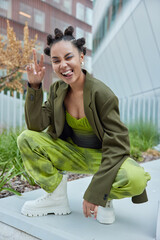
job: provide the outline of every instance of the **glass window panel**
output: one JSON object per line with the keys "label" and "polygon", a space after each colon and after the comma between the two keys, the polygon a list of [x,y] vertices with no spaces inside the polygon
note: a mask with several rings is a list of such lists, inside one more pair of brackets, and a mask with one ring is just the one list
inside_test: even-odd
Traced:
{"label": "glass window panel", "polygon": [[11,0],[0,0],[0,15],[5,16],[3,17],[11,18]]}
{"label": "glass window panel", "polygon": [[72,12],[72,0],[64,0],[63,5],[63,10],[69,14],[73,13]]}
{"label": "glass window panel", "polygon": [[86,14],[85,18],[86,22],[90,25],[92,25],[92,11],[93,13],[92,9],[87,7],[86,10]]}
{"label": "glass window panel", "polygon": [[92,34],[88,32],[86,32],[86,47],[91,50],[92,48]]}
{"label": "glass window panel", "polygon": [[45,30],[45,16],[44,12],[40,11],[41,10],[34,9],[34,26],[35,28],[40,30],[43,31]]}
{"label": "glass window panel", "polygon": [[77,39],[80,38],[84,37],[84,30],[78,27],[76,27],[76,37]]}
{"label": "glass window panel", "polygon": [[85,19],[85,8],[83,4],[79,3],[77,3],[76,8],[76,16],[79,20],[84,21]]}
{"label": "glass window panel", "polygon": [[20,4],[19,19],[21,23],[25,23],[27,20],[28,24],[28,25],[32,26],[32,13],[33,15],[32,11],[32,7],[29,6],[23,3],[20,3]]}

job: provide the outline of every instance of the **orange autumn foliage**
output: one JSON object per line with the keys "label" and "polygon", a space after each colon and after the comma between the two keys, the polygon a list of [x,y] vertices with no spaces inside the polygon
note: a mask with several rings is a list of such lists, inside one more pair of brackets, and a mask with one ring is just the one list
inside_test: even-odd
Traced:
{"label": "orange autumn foliage", "polygon": [[22,45],[22,41],[18,40],[15,33],[13,29],[10,25],[8,19],[7,21],[7,39],[5,40],[1,34],[0,37],[0,69],[2,70],[3,74],[0,78],[0,91],[1,91],[5,88],[7,88],[19,91],[19,92],[23,92],[23,89],[21,81],[22,76],[22,72],[24,72],[27,64],[32,63],[32,50],[35,46],[35,44],[37,40],[37,36],[36,34],[34,39],[29,39],[29,31],[27,23],[26,23],[24,27],[24,32],[23,43]]}

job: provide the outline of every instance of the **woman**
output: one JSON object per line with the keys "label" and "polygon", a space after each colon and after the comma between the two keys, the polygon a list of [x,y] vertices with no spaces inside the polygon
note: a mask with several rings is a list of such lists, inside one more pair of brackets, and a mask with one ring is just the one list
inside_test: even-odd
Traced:
{"label": "woman", "polygon": [[[27,66],[28,80],[29,84],[26,97],[25,110],[26,122],[29,130],[24,131],[18,138],[18,144],[26,170],[47,193],[38,199],[31,201],[27,201],[22,208],[22,214],[30,216],[41,216],[49,213],[62,214],[66,214],[70,213],[66,188],[67,178],[63,171],[68,171],[78,173],[88,173],[93,174],[93,178],[84,195],[83,210],[85,216],[89,218],[93,214],[100,223],[114,223],[115,217],[111,199],[118,199],[126,197],[132,197],[133,202],[140,203],[147,201],[145,188],[150,177],[134,160],[129,157],[129,146],[128,131],[119,118],[118,102],[117,98],[114,94],[105,84],[94,78],[86,71],[81,68],[86,50],[84,47],[85,39],[83,38],[76,40],[73,35],[74,28],[68,27],[63,34],[59,29],[55,29],[55,36],[48,35],[47,40],[48,47],[44,51],[51,59],[53,69],[60,80],[51,85],[48,101],[42,106],[42,101],[43,95],[41,85],[45,73],[45,69],[43,65],[43,54],[38,65],[37,61],[36,50],[33,51],[34,59],[34,66]],[[47,128],[47,132],[41,132]]]}

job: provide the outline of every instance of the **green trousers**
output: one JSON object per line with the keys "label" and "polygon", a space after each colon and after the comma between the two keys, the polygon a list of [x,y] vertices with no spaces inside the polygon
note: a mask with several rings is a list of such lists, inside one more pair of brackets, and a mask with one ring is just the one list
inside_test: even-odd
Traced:
{"label": "green trousers", "polygon": [[[78,173],[94,174],[98,170],[101,163],[102,153],[102,149],[95,149],[85,148],[79,147],[70,140],[68,141],[64,141],[60,139],[54,140],[51,136],[44,132],[37,132],[29,130],[25,130],[18,138],[17,142],[19,147],[25,168],[27,172],[35,181],[42,188],[47,192],[53,192],[62,180],[62,172],[64,171]],[[135,196],[141,194],[144,190],[150,177],[149,173],[145,172],[144,170],[137,162],[130,158],[127,158],[120,168],[111,189],[109,199],[118,199]]]}

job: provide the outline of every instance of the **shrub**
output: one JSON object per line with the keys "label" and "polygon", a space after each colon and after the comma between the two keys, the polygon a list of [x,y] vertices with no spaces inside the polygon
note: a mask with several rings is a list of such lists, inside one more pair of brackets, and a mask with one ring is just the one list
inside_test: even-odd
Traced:
{"label": "shrub", "polygon": [[159,137],[160,136],[158,133],[157,129],[152,123],[148,123],[140,121],[136,123],[128,125],[129,134],[131,149],[131,153],[132,157],[133,157],[140,161],[141,159],[142,161],[142,152],[146,151],[147,149],[151,148],[158,143]]}

